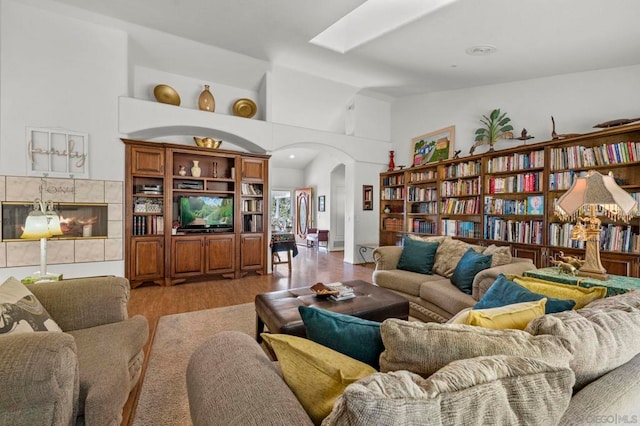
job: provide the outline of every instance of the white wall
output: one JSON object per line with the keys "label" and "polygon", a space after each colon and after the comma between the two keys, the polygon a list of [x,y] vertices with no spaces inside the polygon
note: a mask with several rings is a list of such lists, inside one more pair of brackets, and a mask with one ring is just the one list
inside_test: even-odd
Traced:
{"label": "white wall", "polygon": [[291,190],[296,188],[305,187],[304,171],[300,169],[280,168],[272,167],[270,170],[270,180],[269,184],[270,190]]}
{"label": "white wall", "polygon": [[[640,111],[640,79],[640,65],[620,68],[570,74],[498,85],[477,87],[469,89],[434,93],[404,98],[396,101],[392,107],[392,139],[396,155],[395,164],[411,164],[411,138],[452,125],[456,125],[455,149],[462,149],[461,156],[467,156],[473,143],[475,130],[481,126],[480,119],[483,114],[487,115],[496,107],[508,113],[514,127],[514,134],[519,135],[522,128],[526,128],[529,134],[536,137],[528,143],[543,142],[551,139],[552,126],[550,117],[554,115],[557,133],[584,133],[594,131],[592,125],[605,121],[618,118],[636,118]],[[497,150],[516,145],[521,141],[500,141],[494,146]],[[484,146],[477,148],[476,153],[485,152],[489,147]]]}
{"label": "white wall", "polygon": [[0,174],[25,175],[27,168],[25,130],[26,126],[63,128],[89,133],[89,161],[90,177],[96,179],[124,179],[124,146],[118,139],[117,98],[126,93],[126,58],[127,36],[124,32],[86,23],[80,20],[51,13],[10,0],[3,0],[1,4],[0,86],[2,90],[0,101],[0,120],[2,124],[0,136]]}

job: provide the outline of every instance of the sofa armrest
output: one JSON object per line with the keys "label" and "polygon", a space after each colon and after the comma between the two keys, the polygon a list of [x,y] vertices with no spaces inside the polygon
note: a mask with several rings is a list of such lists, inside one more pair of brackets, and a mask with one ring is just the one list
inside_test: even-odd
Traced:
{"label": "sofa armrest", "polygon": [[518,258],[513,258],[512,263],[489,268],[480,272],[475,276],[472,287],[472,296],[475,300],[479,301],[495,280],[500,273],[522,275],[523,272],[528,270],[537,269],[536,267],[530,259]]}
{"label": "sofa armrest", "polygon": [[39,332],[12,334],[0,336],[0,424],[7,425],[60,424],[68,425],[75,424],[79,391],[79,375],[75,341],[71,335],[60,332]]}
{"label": "sofa armrest", "polygon": [[375,248],[372,255],[374,261],[376,264],[376,270],[391,270],[396,269],[402,252],[403,246],[382,246]]}
{"label": "sofa armrest", "polygon": [[197,348],[190,358],[186,376],[190,413],[194,426],[211,425],[249,424],[292,425],[312,425],[313,423],[281,376],[279,371],[260,346],[253,338],[246,334],[238,332],[222,332],[215,335]]}
{"label": "sofa armrest", "polygon": [[55,282],[32,283],[27,287],[31,290],[63,331],[68,331],[82,329],[122,321],[128,318],[127,305],[129,298],[130,287],[127,279],[122,277],[108,276],[72,279]]}

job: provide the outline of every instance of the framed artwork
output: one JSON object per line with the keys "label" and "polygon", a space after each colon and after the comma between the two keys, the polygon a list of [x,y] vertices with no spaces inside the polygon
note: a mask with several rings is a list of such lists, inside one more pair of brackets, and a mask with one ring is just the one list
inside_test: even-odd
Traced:
{"label": "framed artwork", "polygon": [[27,127],[27,133],[28,175],[33,176],[69,178],[89,178],[88,161],[88,133],[83,133],[61,129],[43,128],[35,128]]}
{"label": "framed artwork", "polygon": [[325,210],[325,196],[319,196],[318,203],[318,211],[320,212],[324,212]]}
{"label": "framed artwork", "polygon": [[455,126],[451,126],[440,130],[418,136],[412,139],[412,157],[411,162],[412,166],[417,166],[449,159],[453,157],[455,130]]}

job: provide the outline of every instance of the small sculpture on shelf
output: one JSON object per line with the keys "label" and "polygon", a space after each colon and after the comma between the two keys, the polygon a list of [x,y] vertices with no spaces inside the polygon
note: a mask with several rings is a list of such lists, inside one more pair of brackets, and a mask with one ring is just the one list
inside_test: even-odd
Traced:
{"label": "small sculpture on shelf", "polygon": [[459,159],[460,157],[460,155],[462,151],[460,150],[455,150],[454,152],[453,159]]}
{"label": "small sculpture on shelf", "polygon": [[552,132],[551,137],[552,135],[552,140],[556,140],[568,138],[578,136],[581,134],[577,133],[572,133],[558,134],[556,131],[556,127],[555,120],[553,116],[551,116],[552,126]]}
{"label": "small sculpture on shelf", "polygon": [[186,176],[187,172],[185,166],[183,165],[179,165],[178,175],[182,176]]}
{"label": "small sculpture on shelf", "polygon": [[525,141],[525,142],[530,139],[532,139],[535,137],[533,136],[528,134],[527,129],[525,128],[523,128],[521,132],[521,136],[514,139]]}
{"label": "small sculpture on shelf", "polygon": [[395,168],[394,155],[394,151],[392,150],[389,151],[389,156],[388,171],[393,171]]}

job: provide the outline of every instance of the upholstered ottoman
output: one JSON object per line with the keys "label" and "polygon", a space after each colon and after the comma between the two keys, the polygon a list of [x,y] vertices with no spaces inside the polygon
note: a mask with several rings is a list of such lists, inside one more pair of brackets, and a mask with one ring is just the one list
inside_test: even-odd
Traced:
{"label": "upholstered ottoman", "polygon": [[352,299],[341,301],[334,301],[324,298],[319,298],[307,287],[285,290],[260,294],[255,297],[256,320],[256,338],[259,343],[263,339],[259,336],[264,330],[265,325],[271,333],[287,334],[306,337],[306,331],[298,310],[298,306],[311,306],[374,321],[381,322],[388,318],[395,318],[407,320],[409,315],[409,304],[407,299],[388,290],[363,281],[358,280],[342,282],[348,286],[353,287],[356,297]]}

